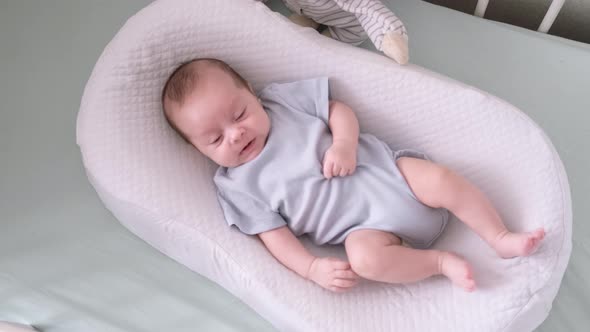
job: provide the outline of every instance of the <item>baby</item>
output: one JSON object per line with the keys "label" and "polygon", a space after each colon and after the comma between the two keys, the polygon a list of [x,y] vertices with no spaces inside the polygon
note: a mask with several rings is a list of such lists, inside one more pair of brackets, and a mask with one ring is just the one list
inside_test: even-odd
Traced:
{"label": "baby", "polygon": [[[410,283],[435,275],[443,274],[456,285],[470,292],[476,288],[469,263],[455,253],[427,249],[443,231],[451,212],[471,228],[503,258],[529,255],[538,247],[545,234],[544,229],[521,233],[510,233],[485,195],[465,179],[442,166],[432,162],[423,154],[410,150],[392,151],[386,144],[370,134],[359,134],[359,125],[353,110],[343,103],[329,98],[328,78],[320,78],[267,86],[257,96],[249,83],[224,62],[213,59],[198,59],[182,65],[170,76],[163,90],[162,102],[167,121],[186,141],[220,166],[213,179],[218,189],[218,199],[228,224],[235,225],[245,234],[257,234],[271,254],[289,269],[331,291],[340,292],[351,288],[362,278],[391,283]],[[314,257],[296,238],[306,233],[316,244],[344,244],[349,262],[327,257]]]}

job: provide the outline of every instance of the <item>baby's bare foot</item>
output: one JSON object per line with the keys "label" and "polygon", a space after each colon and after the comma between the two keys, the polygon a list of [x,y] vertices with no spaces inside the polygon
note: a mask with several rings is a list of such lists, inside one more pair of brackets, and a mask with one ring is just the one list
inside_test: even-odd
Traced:
{"label": "baby's bare foot", "polygon": [[442,252],[439,259],[439,269],[441,273],[447,277],[456,285],[465,289],[466,291],[471,292],[475,290],[476,286],[471,268],[468,262],[453,253],[447,252]]}
{"label": "baby's bare foot", "polygon": [[539,246],[545,235],[545,231],[542,227],[532,232],[514,233],[506,231],[498,236],[492,246],[501,258],[510,258],[518,256],[527,256],[533,253]]}

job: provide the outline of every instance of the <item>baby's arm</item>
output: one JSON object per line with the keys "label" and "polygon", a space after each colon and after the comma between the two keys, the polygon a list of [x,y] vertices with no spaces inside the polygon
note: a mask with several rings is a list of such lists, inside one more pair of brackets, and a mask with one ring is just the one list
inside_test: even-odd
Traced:
{"label": "baby's arm", "polygon": [[325,288],[334,291],[343,291],[355,285],[358,279],[358,275],[352,271],[349,263],[333,258],[321,258],[311,255],[308,251],[295,236],[287,226],[285,226],[258,234],[260,238],[267,248],[276,259],[284,265],[306,279],[310,279]]}
{"label": "baby's arm", "polygon": [[359,132],[359,126],[357,118],[352,109],[342,102],[331,100],[329,104],[329,127],[332,133],[333,139],[332,146],[325,152],[323,163],[323,173],[326,178],[330,178],[334,176],[344,176],[352,174],[356,167],[356,153],[358,144]]}
{"label": "baby's arm", "polygon": [[355,114],[350,107],[343,103],[332,99],[329,104],[329,126],[333,136],[333,141],[344,142],[355,147],[357,147],[359,135],[359,124]]}

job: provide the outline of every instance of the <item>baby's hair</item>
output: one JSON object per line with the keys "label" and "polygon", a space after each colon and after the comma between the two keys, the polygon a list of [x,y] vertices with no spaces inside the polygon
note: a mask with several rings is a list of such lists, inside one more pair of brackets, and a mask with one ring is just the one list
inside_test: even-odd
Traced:
{"label": "baby's hair", "polygon": [[166,100],[182,105],[188,93],[193,91],[199,79],[200,63],[205,66],[215,67],[229,74],[238,88],[244,88],[249,89],[249,85],[247,81],[230,66],[226,63],[220,60],[211,58],[200,58],[188,61],[182,64],[177,68],[173,72],[168,79],[162,91],[161,101],[164,111],[165,118],[168,123],[187,143],[191,144],[189,140],[183,132],[178,128],[174,122],[169,119],[168,112],[166,108]]}

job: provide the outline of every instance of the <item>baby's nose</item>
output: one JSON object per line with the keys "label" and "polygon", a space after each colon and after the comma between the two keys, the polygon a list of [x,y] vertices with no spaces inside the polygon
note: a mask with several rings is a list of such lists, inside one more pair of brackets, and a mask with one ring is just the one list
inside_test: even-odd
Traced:
{"label": "baby's nose", "polygon": [[245,129],[240,127],[241,128],[235,128],[232,132],[230,138],[231,136],[231,141],[232,143],[236,143],[240,141],[245,132]]}

